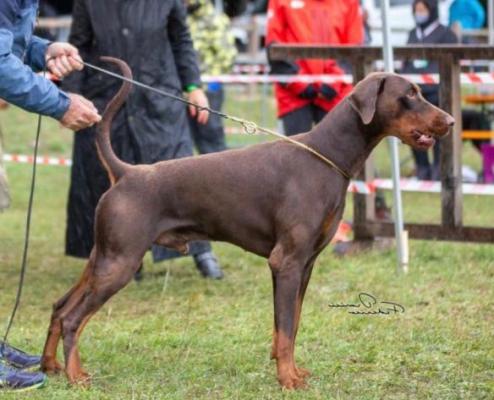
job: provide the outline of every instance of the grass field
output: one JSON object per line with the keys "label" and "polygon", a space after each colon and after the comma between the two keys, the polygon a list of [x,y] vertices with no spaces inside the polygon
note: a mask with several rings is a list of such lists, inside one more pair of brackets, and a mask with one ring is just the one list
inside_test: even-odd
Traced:
{"label": "grass field", "polygon": [[[214,245],[227,275],[223,281],[213,282],[200,278],[189,258],[156,265],[146,258],[146,279],[140,284],[132,283],[108,303],[89,323],[81,338],[82,358],[86,368],[94,375],[91,389],[70,388],[63,377],[52,377],[45,388],[23,395],[0,395],[7,399],[397,399],[494,399],[494,246],[417,241],[410,241],[410,273],[406,276],[395,275],[395,254],[391,251],[372,252],[344,259],[335,258],[328,247],[317,263],[306,298],[296,353],[298,363],[312,371],[308,389],[297,392],[282,392],[277,385],[274,363],[269,360],[272,325],[272,304],[270,272],[264,260],[227,244]],[[43,346],[52,303],[72,285],[79,276],[83,263],[63,256],[64,222],[69,170],[61,167],[39,167],[29,265],[22,305],[11,335],[12,343],[28,351],[39,352]],[[22,248],[30,173],[29,165],[7,164],[12,194],[12,207],[0,216],[0,314],[2,324],[6,320],[14,301]],[[35,118],[11,108],[0,115],[7,152],[30,154],[34,140]],[[385,316],[357,316],[329,307],[329,303],[356,302],[360,292],[370,292],[380,300],[396,302],[406,307],[404,314]],[[440,214],[438,196],[405,194],[404,201],[406,220],[438,222]],[[61,131],[56,123],[45,119],[40,154],[70,156],[71,134]],[[465,198],[465,219],[468,224],[494,225],[494,211],[491,198]],[[227,109],[259,121],[260,109],[239,92]],[[377,166],[383,174],[389,169],[385,145],[377,149]],[[465,147],[465,161],[477,169],[480,163],[470,146]],[[234,137],[229,144],[236,146],[259,139]],[[266,124],[274,127],[273,105],[269,102]],[[409,154],[409,149],[401,148],[403,159]]]}

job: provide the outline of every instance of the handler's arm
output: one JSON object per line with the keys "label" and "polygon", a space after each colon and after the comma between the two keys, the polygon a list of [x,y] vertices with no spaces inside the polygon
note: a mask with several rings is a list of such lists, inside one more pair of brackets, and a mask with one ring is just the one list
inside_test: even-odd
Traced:
{"label": "handler's arm", "polygon": [[[44,115],[50,116],[56,119],[60,120],[68,109],[70,104],[70,101],[67,95],[59,90],[52,82],[36,74],[16,56],[12,54],[13,36],[11,32],[7,29],[0,27],[0,97],[8,102],[16,105],[26,110]],[[35,54],[41,50],[31,49],[31,54],[28,55],[36,68],[42,65],[38,54]]]}
{"label": "handler's arm", "polygon": [[[69,107],[70,101],[67,95],[59,90],[53,83],[36,74],[17,57],[12,53],[13,41],[13,35],[10,29],[16,16],[11,4],[3,0],[0,4],[0,97],[5,100],[27,110],[56,118],[61,119]],[[44,56],[48,43],[36,37],[27,48],[26,59],[34,68],[41,69],[45,66]]]}

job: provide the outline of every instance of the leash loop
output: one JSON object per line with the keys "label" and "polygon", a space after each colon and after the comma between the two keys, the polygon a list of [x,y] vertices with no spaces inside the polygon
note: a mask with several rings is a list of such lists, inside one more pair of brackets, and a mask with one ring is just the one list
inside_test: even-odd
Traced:
{"label": "leash loop", "polygon": [[256,123],[251,121],[246,120],[232,116],[226,114],[224,118],[240,124],[243,128],[243,132],[248,135],[254,135],[259,133],[259,129]]}

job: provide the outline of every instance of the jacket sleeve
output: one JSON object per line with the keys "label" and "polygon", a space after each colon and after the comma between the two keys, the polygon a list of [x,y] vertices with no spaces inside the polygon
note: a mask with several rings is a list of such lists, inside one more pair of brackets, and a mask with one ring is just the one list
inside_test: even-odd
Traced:
{"label": "jacket sleeve", "polygon": [[[268,7],[268,17],[266,43],[268,48],[268,61],[270,66],[271,74],[278,75],[297,75],[301,69],[297,63],[284,60],[272,60],[269,56],[269,46],[276,43],[286,43],[285,35],[287,22],[285,16],[286,9],[282,5],[280,0],[270,0]],[[279,84],[297,96],[303,93],[310,84],[299,82]]]}
{"label": "jacket sleeve", "polygon": [[342,40],[341,44],[350,45],[360,45],[364,43],[364,27],[360,3],[356,0],[351,2],[346,19],[346,28],[345,33],[341,39]]}
{"label": "jacket sleeve", "polygon": [[36,71],[42,71],[45,67],[46,63],[45,56],[47,48],[50,43],[49,41],[35,36],[33,36],[29,45],[26,51],[25,63],[30,66]]}
{"label": "jacket sleeve", "polygon": [[[57,119],[61,119],[70,105],[70,101],[67,95],[61,91],[51,82],[43,77],[36,74],[16,56],[12,53],[13,41],[13,35],[10,29],[9,20],[4,13],[3,6],[0,6],[0,97],[8,102],[16,105],[26,110],[44,115],[50,116]],[[40,55],[43,50],[43,43],[35,38],[27,50],[27,61],[32,62],[34,67],[44,66],[44,61]]]}
{"label": "jacket sleeve", "polygon": [[186,21],[186,10],[182,0],[174,0],[174,5],[169,17],[168,26],[168,34],[174,56],[177,69],[183,90],[190,85],[195,85],[199,86],[201,83],[200,77],[199,62],[197,54],[193,47],[192,41]]}
{"label": "jacket sleeve", "polygon": [[[89,57],[91,47],[93,39],[93,31],[89,15],[85,4],[85,0],[75,0],[73,7],[73,20],[69,37],[69,42],[78,49],[80,55],[83,60],[87,60]],[[87,69],[86,68],[81,71],[76,71],[63,80],[63,86],[64,88],[70,91],[81,93],[83,87],[83,83],[87,73]]]}

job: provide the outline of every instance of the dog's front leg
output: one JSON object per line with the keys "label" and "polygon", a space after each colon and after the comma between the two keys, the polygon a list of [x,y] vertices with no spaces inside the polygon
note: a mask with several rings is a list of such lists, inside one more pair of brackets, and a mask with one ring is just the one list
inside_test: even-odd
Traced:
{"label": "dog's front leg", "polygon": [[291,255],[279,258],[275,254],[270,257],[269,263],[273,273],[275,326],[274,338],[274,348],[272,352],[276,359],[278,380],[283,387],[289,389],[304,387],[305,383],[304,377],[297,372],[294,359],[294,347],[297,319],[297,312],[301,309],[300,300],[300,291],[303,278],[305,262],[301,258]]}
{"label": "dog's front leg", "polygon": [[[294,342],[295,342],[298,331],[302,309],[302,307],[307,287],[310,279],[317,254],[308,262],[303,271],[302,279],[298,296],[297,306],[295,316],[295,327]],[[310,371],[304,368],[294,366],[298,376],[304,378],[310,376]]]}

